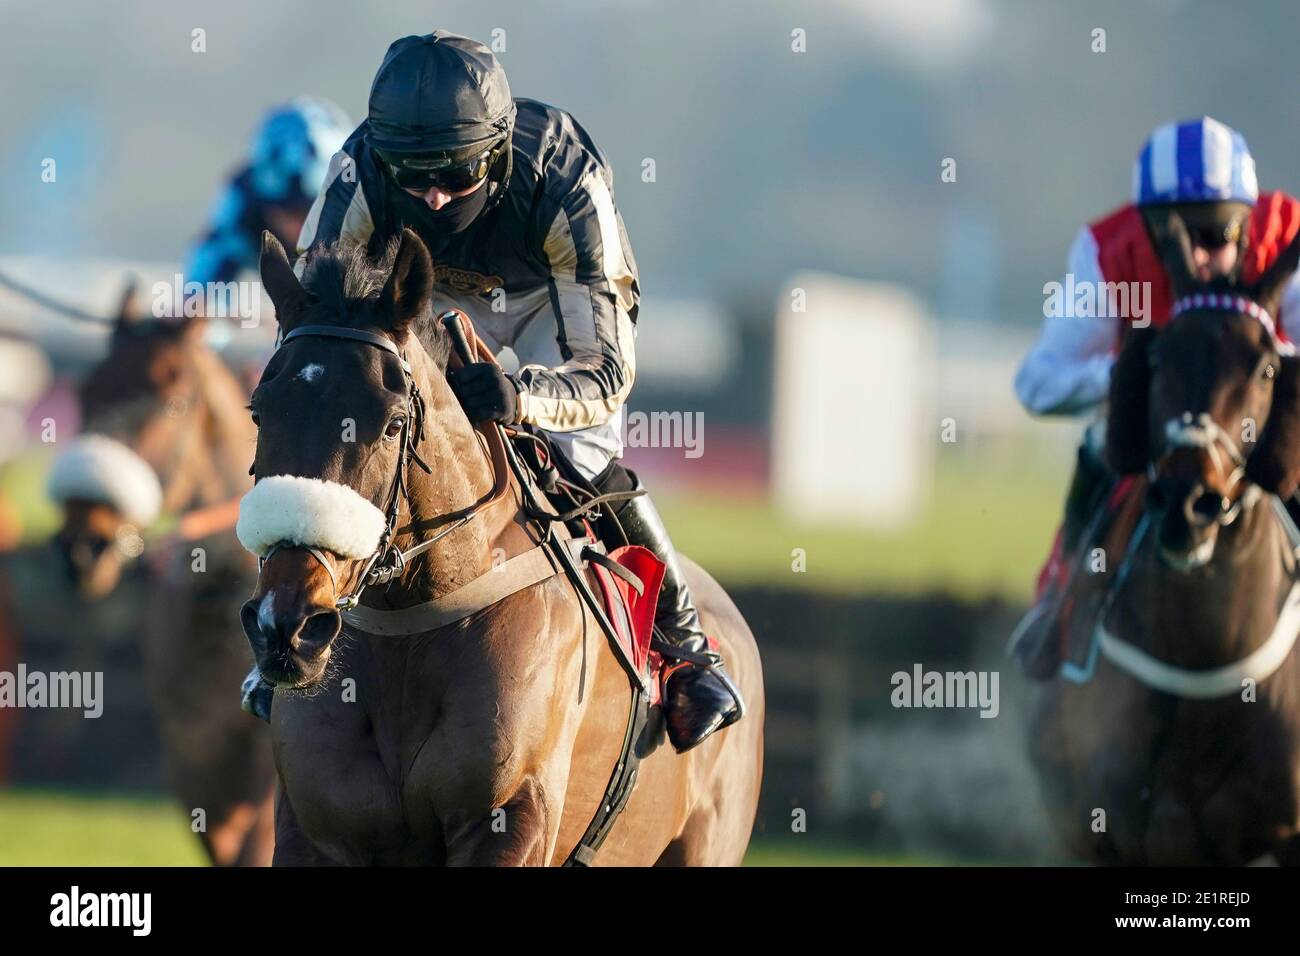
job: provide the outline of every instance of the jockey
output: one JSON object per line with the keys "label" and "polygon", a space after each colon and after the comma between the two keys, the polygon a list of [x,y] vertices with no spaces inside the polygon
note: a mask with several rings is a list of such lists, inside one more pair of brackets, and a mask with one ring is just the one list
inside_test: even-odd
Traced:
{"label": "jockey", "polygon": [[211,213],[206,231],[187,256],[184,272],[186,281],[202,284],[232,282],[242,270],[257,268],[263,229],[270,230],[287,248],[296,241],[310,208],[324,182],[329,160],[344,142],[354,125],[344,112],[330,101],[313,97],[298,97],[276,108],[265,117],[253,141],[247,161],[230,177]]}
{"label": "jockey", "polygon": [[[422,238],[435,262],[434,314],[455,307],[470,317],[479,338],[495,352],[509,348],[519,360],[519,370],[507,374],[495,363],[477,362],[449,374],[449,382],[471,420],[531,425],[547,433],[552,442],[601,494],[643,489],[636,475],[621,465],[623,407],[635,379],[634,339],[639,299],[637,267],[612,191],[612,170],[594,141],[568,112],[533,100],[513,98],[503,69],[486,45],[439,30],[429,35],[404,37],[391,44],[371,86],[368,116],[331,160],[325,186],[312,208],[296,245],[300,255],[316,244],[343,241],[365,244],[375,257],[408,225]],[[664,713],[669,739],[679,753],[688,750],[739,717],[738,702],[714,670],[720,664],[713,656],[666,528],[650,499],[644,493],[616,507],[616,515],[630,543],[647,547],[667,566],[655,618],[666,639],[690,657],[671,669],[664,684]]]}
{"label": "jockey", "polygon": [[[1208,117],[1160,126],[1150,136],[1134,164],[1131,203],[1080,229],[1069,252],[1066,288],[1091,287],[1095,309],[1050,309],[1040,337],[1017,371],[1014,390],[1023,406],[1033,415],[1091,415],[1066,501],[1064,521],[1040,578],[1038,598],[1011,638],[1011,652],[1028,675],[1046,680],[1055,674],[1060,663],[1056,608],[1060,608],[1086,527],[1106,499],[1113,477],[1102,456],[1104,437],[1098,412],[1108,393],[1111,368],[1129,323],[1163,327],[1171,318],[1171,290],[1156,247],[1166,213],[1175,210],[1187,227],[1198,277],[1202,282],[1231,274],[1239,266],[1242,283],[1255,282],[1300,229],[1300,201],[1281,192],[1259,194],[1253,159],[1241,134]],[[1300,338],[1300,275],[1287,287],[1277,329],[1284,339]],[[1110,298],[1111,283],[1124,284],[1136,294]],[[1117,315],[1107,304],[1127,300],[1127,314]]]}

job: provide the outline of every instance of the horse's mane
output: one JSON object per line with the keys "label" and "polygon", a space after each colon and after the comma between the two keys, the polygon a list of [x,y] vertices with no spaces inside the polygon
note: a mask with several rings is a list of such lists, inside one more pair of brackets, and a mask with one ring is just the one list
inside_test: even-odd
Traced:
{"label": "horse's mane", "polygon": [[[364,244],[343,241],[315,246],[306,253],[302,279],[303,287],[317,298],[317,308],[329,314],[338,326],[358,326],[357,318],[373,311],[378,303],[400,245],[401,236],[391,238],[378,260],[371,258]],[[411,328],[413,333],[439,368],[446,369],[451,347],[450,338],[433,317],[431,306],[426,306]]]}

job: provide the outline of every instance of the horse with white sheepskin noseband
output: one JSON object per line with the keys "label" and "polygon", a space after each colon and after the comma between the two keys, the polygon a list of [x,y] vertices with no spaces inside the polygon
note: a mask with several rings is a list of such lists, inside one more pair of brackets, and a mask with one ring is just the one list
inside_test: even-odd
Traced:
{"label": "horse with white sheepskin noseband", "polygon": [[322,551],[347,559],[364,560],[378,554],[388,523],[385,514],[350,487],[335,482],[312,478],[282,475],[262,479],[242,498],[236,533],[242,545],[263,561],[279,547],[301,547],[312,552],[334,579],[334,568]]}

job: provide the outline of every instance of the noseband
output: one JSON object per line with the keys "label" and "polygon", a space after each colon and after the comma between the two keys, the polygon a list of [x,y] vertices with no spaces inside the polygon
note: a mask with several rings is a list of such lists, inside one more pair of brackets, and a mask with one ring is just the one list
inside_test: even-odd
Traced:
{"label": "noseband", "polygon": [[[385,511],[386,523],[376,549],[366,561],[354,590],[336,601],[337,610],[349,610],[356,607],[364,590],[371,585],[385,584],[402,575],[412,559],[428,550],[440,540],[470,522],[487,502],[480,502],[459,513],[451,524],[433,536],[404,551],[393,545],[402,501],[410,502],[406,476],[408,463],[414,463],[427,473],[431,473],[430,467],[420,456],[417,449],[424,436],[425,403],[413,376],[411,366],[400,349],[386,336],[364,330],[331,326],[309,325],[294,329],[284,336],[280,348],[295,338],[315,337],[356,341],[382,349],[398,358],[404,377],[407,400],[407,411],[402,429],[398,460]],[[326,569],[337,590],[337,576],[326,555],[317,547],[305,547]],[[278,548],[295,545],[282,544],[269,549],[261,559],[263,564]]]}
{"label": "noseband", "polygon": [[[1168,420],[1165,425],[1165,442],[1167,450],[1160,460],[1149,467],[1149,480],[1154,483],[1162,466],[1178,448],[1191,447],[1207,451],[1219,475],[1225,474],[1222,454],[1226,456],[1234,467],[1227,474],[1227,491],[1231,491],[1245,476],[1246,458],[1230,435],[1207,413],[1196,415],[1186,410],[1181,416]],[[1256,498],[1259,490],[1253,485],[1235,501],[1229,504],[1225,495],[1223,506],[1214,521],[1222,526],[1232,525],[1246,505]]]}
{"label": "noseband", "polygon": [[[1167,450],[1161,458],[1149,466],[1149,479],[1154,483],[1161,468],[1176,449],[1186,447],[1206,450],[1220,476],[1226,472],[1222,455],[1226,455],[1233,467],[1226,475],[1228,492],[1245,478],[1246,458],[1233,437],[1206,413],[1195,414],[1185,411],[1179,416],[1165,422],[1164,437]],[[1178,298],[1172,307],[1172,319],[1188,311],[1222,311],[1251,316],[1263,326],[1275,350],[1281,355],[1295,355],[1295,346],[1280,339],[1273,321],[1267,310],[1246,296],[1223,293],[1198,293]],[[1246,505],[1254,503],[1260,490],[1252,485],[1236,501],[1229,504],[1226,497],[1215,522],[1223,526],[1232,524]]]}

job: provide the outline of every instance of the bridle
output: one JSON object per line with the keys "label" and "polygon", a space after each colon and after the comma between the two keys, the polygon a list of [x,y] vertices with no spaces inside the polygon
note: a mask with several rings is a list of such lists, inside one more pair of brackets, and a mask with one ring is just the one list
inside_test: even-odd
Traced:
{"label": "bridle", "polygon": [[1223,455],[1227,457],[1233,467],[1228,474],[1219,512],[1212,520],[1225,527],[1233,523],[1247,504],[1253,503],[1260,490],[1252,484],[1233,502],[1225,496],[1245,478],[1247,459],[1231,436],[1207,413],[1194,414],[1185,410],[1180,416],[1168,420],[1165,424],[1164,435],[1166,452],[1149,466],[1149,481],[1154,484],[1162,467],[1179,448],[1195,448],[1207,451],[1218,473],[1224,475]]}
{"label": "bridle", "polygon": [[[1142,648],[1117,636],[1106,626],[1110,612],[1134,568],[1139,545],[1150,524],[1150,511],[1144,511],[1126,546],[1124,558],[1096,617],[1091,646],[1085,664],[1065,663],[1061,674],[1073,683],[1085,683],[1092,678],[1099,655],[1147,687],[1184,699],[1211,699],[1239,693],[1246,678],[1259,683],[1271,676],[1289,656],[1300,631],[1300,583],[1292,583],[1270,636],[1250,654],[1230,664],[1207,669],[1175,666],[1159,659]],[[1228,491],[1246,479],[1247,457],[1233,437],[1208,414],[1185,411],[1164,423],[1165,454],[1148,466],[1148,478],[1153,485],[1163,465],[1178,448],[1191,447],[1206,450],[1220,475],[1225,474],[1225,459],[1233,468],[1227,473]],[[1294,347],[1279,340],[1267,312],[1245,296],[1208,293],[1182,297],[1174,305],[1173,316],[1192,310],[1219,310],[1252,316],[1264,325],[1279,355],[1294,355]],[[1252,507],[1265,493],[1252,482],[1234,503],[1224,498],[1218,514],[1211,520],[1223,526],[1231,525],[1247,507]],[[1300,554],[1300,537],[1281,499],[1271,495],[1271,505],[1293,550]]]}
{"label": "bridle", "polygon": [[1255,319],[1264,327],[1274,347],[1280,355],[1295,355],[1295,347],[1292,343],[1282,340],[1277,331],[1276,323],[1268,311],[1246,295],[1234,293],[1201,292],[1182,296],[1173,303],[1171,311],[1171,321],[1187,311],[1221,311],[1248,315]]}
{"label": "bridle", "polygon": [[[1233,502],[1225,495],[1245,479],[1247,458],[1233,437],[1206,412],[1195,414],[1188,410],[1166,421],[1164,427],[1164,454],[1148,466],[1148,479],[1153,485],[1167,460],[1180,448],[1195,448],[1207,451],[1218,473],[1227,477],[1219,511],[1211,520],[1221,526],[1231,525],[1248,505],[1253,504],[1260,494],[1259,487],[1251,485]],[[1222,311],[1251,316],[1263,326],[1276,352],[1280,355],[1294,355],[1294,345],[1279,338],[1274,321],[1265,309],[1245,295],[1212,292],[1187,295],[1175,300],[1171,320],[1188,311]],[[1232,467],[1229,472],[1225,466],[1225,457]]]}
{"label": "bridle", "polygon": [[[408,464],[414,463],[426,473],[431,473],[431,468],[420,456],[418,447],[424,436],[426,409],[423,397],[414,378],[411,365],[404,354],[390,338],[381,334],[360,329],[319,325],[308,325],[293,329],[282,338],[280,348],[295,338],[313,337],[356,341],[378,348],[395,356],[398,360],[404,377],[406,396],[406,413],[401,431],[398,458],[385,509],[386,523],[375,551],[367,558],[353,590],[336,600],[335,607],[342,612],[359,606],[362,593],[370,586],[387,584],[404,573],[412,560],[427,551],[444,538],[468,524],[485,508],[503,495],[507,485],[501,478],[494,455],[492,465],[497,477],[492,491],[483,499],[459,511],[443,516],[452,522],[432,536],[405,550],[398,549],[394,544],[402,503],[405,499],[410,511],[410,498],[407,477]],[[333,566],[327,555],[317,547],[294,545],[285,542],[272,547],[259,559],[259,570],[275,551],[285,547],[303,547],[324,567],[337,590],[338,580]]]}

